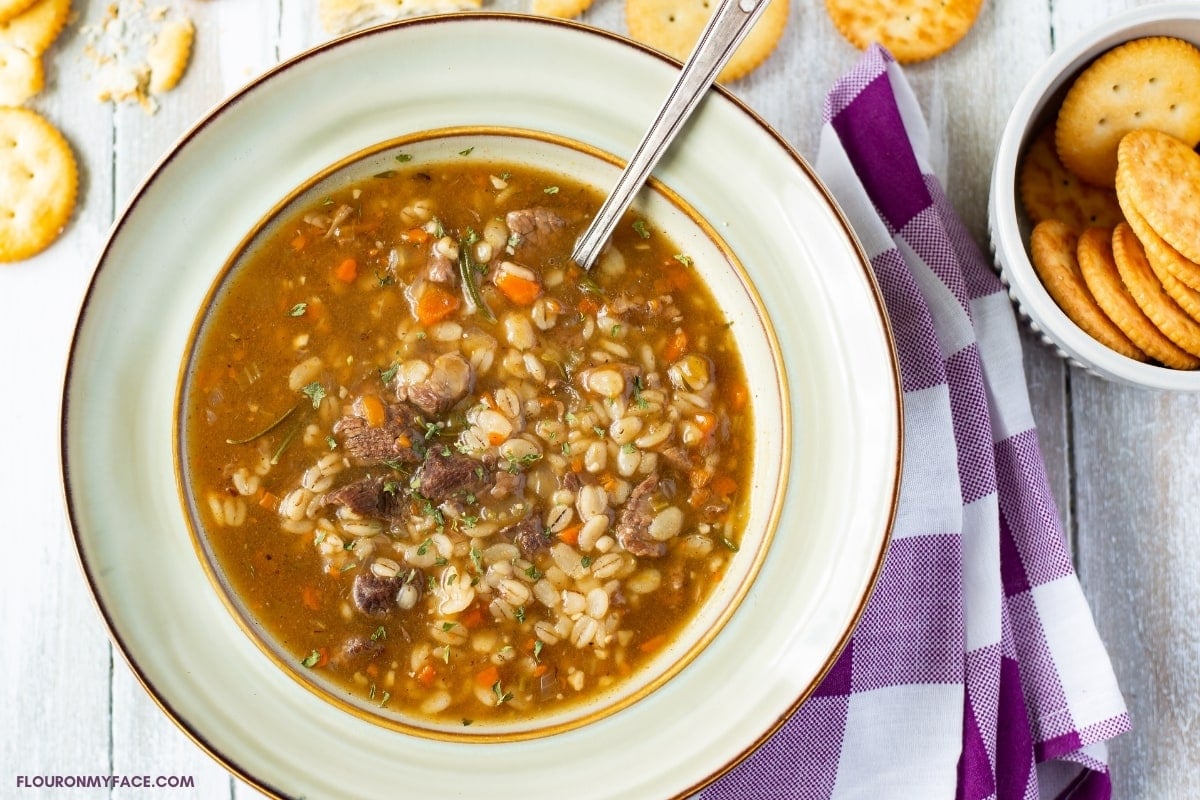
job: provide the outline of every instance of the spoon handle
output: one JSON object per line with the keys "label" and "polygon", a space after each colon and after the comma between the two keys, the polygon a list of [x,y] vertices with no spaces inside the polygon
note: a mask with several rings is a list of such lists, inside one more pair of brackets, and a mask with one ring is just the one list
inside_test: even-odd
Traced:
{"label": "spoon handle", "polygon": [[621,217],[677,133],[766,6],[769,0],[721,0],[667,97],[611,192],[585,232],[576,243],[572,258],[583,270],[590,270]]}

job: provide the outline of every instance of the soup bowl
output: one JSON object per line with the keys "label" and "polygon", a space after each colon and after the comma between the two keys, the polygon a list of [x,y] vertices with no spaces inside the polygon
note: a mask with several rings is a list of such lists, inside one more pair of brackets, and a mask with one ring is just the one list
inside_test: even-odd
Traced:
{"label": "soup bowl", "polygon": [[[499,160],[532,163],[605,189],[616,177],[619,153],[629,153],[675,76],[677,63],[623,39],[573,24],[503,15],[475,14],[400,23],[340,39],[279,66],[218,107],[180,141],[138,190],[102,249],[73,340],[64,394],[62,453],[66,501],[83,570],[112,638],[149,694],[181,728],[223,764],[267,793],[280,796],[393,797],[400,776],[407,793],[502,797],[667,797],[687,794],[719,777],[766,739],[815,688],[852,632],[880,569],[899,493],[901,421],[899,379],[890,333],[870,268],[838,208],[804,161],[770,128],[723,89],[710,94],[640,200],[642,211],[691,254],[732,325],[750,386],[755,426],[748,521],[730,570],[680,637],[614,693],[562,713],[469,734],[336,696],[257,630],[189,523],[187,492],[176,473],[177,393],[198,318],[228,266],[265,219],[328,177],[375,169],[397,150],[491,153]],[[403,75],[422,65],[422,82],[376,78]],[[121,470],[110,468],[113,452],[128,453]]]}
{"label": "soup bowl", "polygon": [[[290,194],[242,242],[211,289],[192,334],[179,385],[176,466],[193,536],[204,567],[241,626],[286,673],[348,711],[412,734],[455,740],[506,740],[549,735],[610,715],[652,691],[687,665],[719,633],[744,598],[764,558],[778,522],[787,483],[787,455],[791,450],[792,428],[785,370],[774,328],[748,274],[714,229],[678,196],[656,180],[641,193],[625,226],[638,225],[626,237],[619,260],[609,260],[609,250],[588,279],[590,287],[576,298],[569,285],[583,277],[569,273],[552,287],[548,275],[555,271],[555,255],[525,259],[523,243],[489,257],[491,265],[525,262],[546,274],[544,298],[561,308],[562,323],[538,315],[538,303],[509,303],[502,293],[475,285],[477,296],[492,295],[491,329],[481,310],[467,312],[468,282],[461,276],[436,286],[453,285],[463,300],[450,296],[456,309],[445,320],[422,322],[410,313],[408,296],[432,284],[418,275],[422,270],[391,266],[399,275],[370,274],[365,262],[371,250],[389,253],[388,262],[415,261],[421,252],[442,246],[446,239],[436,241],[443,214],[455,212],[454,203],[466,203],[467,190],[459,183],[432,213],[403,207],[403,203],[428,204],[430,188],[447,169],[468,169],[491,180],[469,208],[480,217],[470,230],[483,229],[491,205],[536,176],[546,181],[530,187],[540,208],[552,202],[543,185],[558,196],[561,183],[582,183],[594,191],[583,203],[589,213],[596,210],[602,188],[614,184],[620,167],[617,158],[577,142],[539,132],[514,129],[458,128],[419,132],[385,142],[332,165]],[[405,484],[410,465],[354,464],[354,456],[331,435],[312,434],[317,465],[306,485],[319,487],[314,492],[302,487],[301,477],[290,481],[271,468],[288,448],[301,448],[281,425],[251,441],[217,441],[211,422],[219,413],[240,414],[234,395],[244,385],[245,402],[259,409],[271,379],[243,380],[244,375],[206,384],[200,380],[246,350],[245,366],[256,374],[272,369],[266,348],[277,340],[284,363],[274,369],[284,408],[295,408],[295,385],[283,392],[288,371],[315,372],[316,352],[350,353],[360,363],[376,348],[385,352],[388,363],[362,366],[369,397],[391,397],[400,372],[434,361],[436,353],[458,353],[464,348],[477,384],[450,408],[414,408],[412,399],[399,407],[421,414],[421,425],[444,424],[425,444],[436,460],[452,457],[472,470],[500,462],[496,469],[527,478],[535,465],[555,478],[537,494],[521,486],[517,477],[499,502],[489,502],[488,480],[467,478],[473,489],[449,499],[453,509],[443,504],[435,511],[422,510],[421,489]],[[623,495],[653,474],[653,482],[673,481],[684,486],[695,470],[724,471],[725,454],[717,454],[710,467],[701,456],[688,456],[689,469],[669,467],[664,451],[682,440],[676,432],[697,409],[701,402],[729,433],[713,447],[753,466],[735,482],[741,484],[727,524],[704,522],[698,498],[671,543],[680,549],[691,531],[694,556],[663,560],[661,555],[631,554],[609,535],[598,541],[558,542],[550,527],[552,518],[583,522],[583,500],[555,501],[559,493],[581,494],[561,487],[568,473],[599,487],[608,479],[606,494]],[[614,625],[630,599],[661,607],[658,590],[635,592],[630,587],[673,570],[700,575],[678,594],[704,593],[681,631],[649,634],[628,626],[575,649],[601,648],[600,667],[619,661],[631,663],[647,642],[665,642],[661,647],[647,648],[653,657],[617,681],[614,670],[605,669],[604,682],[615,681],[584,702],[571,702],[570,697],[597,682],[598,676],[581,674],[576,687],[570,688],[567,668],[554,667],[553,694],[563,694],[563,700],[548,700],[533,680],[540,666],[549,672],[556,644],[568,649],[575,637],[548,626],[572,618],[582,635],[591,618]],[[636,290],[632,265],[640,250],[653,260],[650,239],[664,239],[672,255],[654,264],[640,286],[656,280],[663,285],[670,266],[680,275],[698,274],[707,284],[693,283],[675,291],[720,298],[720,308],[706,311],[713,316],[705,325],[691,318],[703,312],[704,304],[688,305],[671,297],[678,314],[666,307],[661,317],[618,322],[622,318],[594,311],[594,327],[569,327],[568,310],[578,306],[606,308]],[[335,306],[353,290],[375,303],[393,301],[368,327],[379,329],[366,346],[357,327],[341,327],[343,342],[335,346],[340,325],[303,324],[309,304],[287,311],[293,328],[304,333],[277,336],[278,323],[265,326],[270,333],[257,341],[248,335],[249,319],[273,318],[282,299],[277,292],[297,291],[327,307]],[[388,662],[382,653],[356,659],[349,669],[376,666],[374,677],[355,669],[362,686],[338,685],[329,678],[329,649],[338,658],[337,644],[322,651],[306,647],[288,652],[270,630],[298,612],[305,622],[292,628],[328,628],[344,625],[357,634],[343,634],[359,650],[383,650],[389,637],[406,636],[398,661]],[[677,353],[674,367],[661,356],[684,324],[690,325],[692,341],[708,338],[714,359],[722,330],[729,329],[747,379],[745,407],[735,410],[721,400],[739,385],[738,365],[732,362],[704,371],[705,397],[699,396],[700,386],[682,383],[674,386],[665,376],[687,362]],[[323,498],[350,482],[356,465],[365,470],[369,482],[382,471],[392,477],[391,498],[413,491],[405,512],[373,520],[351,513],[345,522]],[[335,217],[335,197],[347,197],[348,185],[359,203],[387,203],[379,224],[409,215],[427,217],[422,228],[401,221],[396,227],[406,229],[395,240],[378,230],[359,238],[361,249],[350,251],[354,237],[348,234],[344,243],[329,236],[339,229],[322,230],[321,209]],[[390,577],[397,560],[396,582],[407,576],[423,585],[411,590],[416,599],[407,614],[390,602],[388,610],[369,615],[376,605],[356,608],[350,587],[370,584],[357,573],[371,569],[376,557],[389,559],[381,569]],[[607,413],[619,400],[590,391],[582,375],[603,371],[611,364],[631,367],[644,361],[636,352],[653,341],[661,341],[638,396],[645,408],[640,410],[626,388],[617,396],[628,403],[628,410]],[[471,425],[472,412],[497,406],[501,391],[514,402],[524,393],[524,403],[561,397],[572,404],[545,404],[548,410],[508,411],[514,429],[505,438],[531,457],[504,462],[504,445],[496,441],[484,448],[480,424]],[[354,252],[363,263],[361,281],[329,278],[330,287],[321,286],[327,256],[315,258],[319,265],[301,286],[295,286],[304,231],[335,241],[336,261]],[[258,592],[259,582],[250,568],[270,566],[251,557],[257,547],[267,547],[281,559],[293,552],[299,536],[315,543],[303,549],[309,570],[274,592]],[[628,455],[655,453],[652,461],[615,467],[617,442],[607,443],[611,426],[636,424],[649,431],[654,424],[671,434],[663,442],[639,448],[632,439],[624,445]],[[607,587],[602,607],[620,610],[594,615],[558,612],[560,594],[583,585],[576,594],[585,594],[593,582]],[[531,375],[524,359],[513,367],[505,337],[510,323],[532,317],[540,324],[523,328],[540,340],[519,345],[547,371]],[[336,567],[339,607],[328,597],[329,617],[318,622],[314,600],[305,608],[299,591]],[[473,617],[464,611],[438,614],[460,587],[440,585],[448,574],[460,575],[482,612]],[[503,526],[537,518],[541,540],[515,554]],[[524,598],[510,609],[500,585],[505,574],[522,585],[512,588],[521,595],[553,585],[556,592],[551,599]],[[578,557],[584,559],[576,584],[568,584],[569,576],[557,575],[558,584],[541,583],[541,574]],[[553,370],[568,353],[557,350],[556,337],[579,337],[578,364],[570,370]],[[242,521],[249,506],[260,505],[268,481],[280,499],[278,511],[259,512],[250,525]],[[273,283],[237,293],[231,287],[254,267]],[[458,701],[464,705],[421,714],[420,707],[448,703],[451,690],[462,695],[464,685],[480,696]],[[631,498],[621,503],[609,500],[615,511],[603,534],[612,534]],[[607,454],[583,470],[583,453],[592,444],[603,447]],[[674,489],[670,515],[693,504],[681,488]],[[476,687],[471,680],[446,682],[455,673],[491,675],[485,685]],[[409,696],[399,696],[396,670],[410,673]],[[324,403],[331,419],[334,405],[353,413],[349,397]],[[588,572],[607,555],[607,570],[594,582]],[[404,240],[433,227],[428,241],[406,245]],[[248,570],[239,592],[229,567]],[[543,643],[536,652],[522,653],[522,642],[530,638]],[[572,473],[571,459],[559,451],[563,443],[581,459]],[[246,466],[237,480],[226,475],[239,458]],[[527,678],[527,689],[514,695],[511,678]],[[225,330],[213,316],[219,307],[233,329]],[[647,330],[647,339],[630,341],[631,331]],[[233,356],[221,345],[237,334]],[[664,397],[653,406],[643,398],[653,392]],[[348,543],[357,544],[350,559],[341,557]],[[583,435],[567,443],[566,428]],[[407,182],[400,174],[401,164],[410,164]],[[426,667],[427,685],[421,686],[418,673]],[[453,557],[454,544],[471,552]],[[369,633],[376,637],[372,646],[360,638]],[[537,434],[537,419],[551,426]],[[513,241],[505,228],[497,240]],[[425,351],[424,358],[397,354]],[[321,341],[322,350],[310,346],[309,339]],[[618,639],[637,635],[639,640],[623,643]],[[294,336],[305,337],[297,352]],[[259,424],[272,413],[259,411]],[[598,436],[592,433],[597,421],[602,427]],[[531,514],[521,516],[532,503],[535,507]],[[532,708],[513,710],[527,701]],[[511,520],[488,524],[488,518]],[[493,564],[492,545],[499,545]],[[572,664],[570,671],[588,671]],[[619,574],[609,574],[619,562]],[[206,451],[208,464],[198,456]],[[374,220],[362,220],[374,229]]]}

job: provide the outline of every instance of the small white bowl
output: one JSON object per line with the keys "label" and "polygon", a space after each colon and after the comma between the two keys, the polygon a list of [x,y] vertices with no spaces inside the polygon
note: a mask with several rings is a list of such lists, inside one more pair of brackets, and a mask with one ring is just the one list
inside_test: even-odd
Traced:
{"label": "small white bowl", "polygon": [[1100,54],[1124,42],[1149,36],[1174,36],[1200,45],[1200,2],[1160,4],[1136,8],[1105,21],[1053,53],[1029,81],[1018,98],[1002,134],[993,168],[989,200],[989,231],[997,265],[1015,303],[1032,328],[1063,357],[1101,377],[1124,383],[1158,390],[1200,391],[1200,372],[1176,370],[1135,361],[1106,348],[1071,321],[1048,294],[1033,268],[1027,246],[1032,225],[1017,197],[1018,167],[1027,145],[1058,110],[1062,99],[1075,77]]}

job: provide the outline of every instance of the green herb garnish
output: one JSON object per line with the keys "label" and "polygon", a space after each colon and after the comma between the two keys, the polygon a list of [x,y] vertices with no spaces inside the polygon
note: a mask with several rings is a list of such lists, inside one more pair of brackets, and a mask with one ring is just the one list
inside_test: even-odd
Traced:
{"label": "green herb garnish", "polygon": [[293,306],[288,313],[289,316],[294,317],[304,316],[307,308],[307,303],[301,302]]}
{"label": "green herb garnish", "polygon": [[460,241],[459,254],[459,270],[468,302],[471,307],[477,310],[480,315],[488,322],[496,322],[496,317],[487,305],[476,281],[477,269],[469,253],[469,247],[464,243]]}
{"label": "green herb garnish", "polygon": [[633,222],[632,226],[635,232],[643,239],[649,239],[651,235],[649,230],[645,221],[640,219]]}
{"label": "green herb garnish", "polygon": [[268,425],[253,435],[240,439],[227,439],[225,444],[232,445],[236,445],[245,444],[255,440],[265,435],[273,430],[281,424],[292,414],[298,409],[299,403],[290,408]]}
{"label": "green herb garnish", "polygon": [[314,649],[311,653],[300,662],[305,668],[312,668],[320,661],[320,653]]}
{"label": "green herb garnish", "polygon": [[327,395],[327,391],[320,382],[314,381],[301,389],[301,393],[308,397],[311,401],[314,409],[319,408],[321,402]]}

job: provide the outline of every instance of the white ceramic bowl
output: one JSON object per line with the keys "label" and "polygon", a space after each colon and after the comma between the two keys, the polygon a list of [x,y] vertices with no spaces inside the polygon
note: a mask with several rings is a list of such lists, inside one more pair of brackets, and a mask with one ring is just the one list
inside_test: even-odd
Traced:
{"label": "white ceramic bowl", "polygon": [[[468,126],[525,128],[584,143],[608,154],[629,154],[677,75],[677,64],[646,48],[592,28],[544,19],[481,13],[417,20],[341,38],[279,66],[224,103],[184,136],[136,192],[101,252],[71,347],[63,404],[62,460],[68,510],[86,579],[118,648],[153,698],[190,737],[233,771],[273,796],[375,797],[606,798],[683,796],[713,780],[761,743],[815,687],[849,637],[881,567],[898,496],[901,428],[899,374],[879,292],[846,222],[804,161],[756,116],[722,89],[709,95],[656,175],[714,228],[747,273],[775,330],[786,387],[776,419],[790,420],[790,430],[759,430],[766,454],[786,474],[775,531],[744,597],[708,621],[725,626],[676,674],[615,714],[537,739],[467,742],[411,734],[347,712],[290,679],[241,629],[222,604],[193,548],[173,471],[174,389],[193,320],[215,278],[245,235],[284,197],[326,168],[352,155],[414,132]],[[752,315],[756,303],[744,298],[738,306]],[[778,378],[752,391],[774,392]]]}
{"label": "white ceramic bowl", "polygon": [[1158,4],[1136,8],[1105,21],[1056,51],[1032,77],[1016,101],[1001,138],[993,169],[989,201],[989,232],[1000,274],[1019,310],[1036,332],[1065,358],[1103,378],[1154,389],[1200,391],[1200,372],[1176,370],[1135,361],[1106,348],[1073,323],[1047,293],[1032,265],[1027,246],[1032,225],[1019,202],[1017,187],[1018,166],[1027,146],[1043,125],[1052,119],[1075,76],[1102,53],[1126,41],[1149,36],[1175,36],[1200,45],[1200,2]]}

